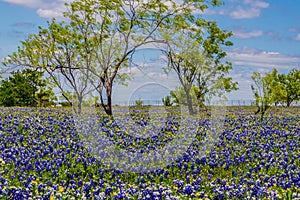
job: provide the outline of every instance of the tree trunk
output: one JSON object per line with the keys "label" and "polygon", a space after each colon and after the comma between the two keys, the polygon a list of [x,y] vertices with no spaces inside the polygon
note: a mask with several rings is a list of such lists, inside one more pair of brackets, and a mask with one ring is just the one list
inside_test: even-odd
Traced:
{"label": "tree trunk", "polygon": [[260,121],[262,122],[265,114],[265,110],[262,110],[261,112]]}
{"label": "tree trunk", "polygon": [[200,111],[202,112],[204,108],[204,110],[206,113],[208,110],[206,106],[205,105],[205,101],[204,94],[200,92],[198,92],[196,96],[197,100],[197,105],[200,113]]}
{"label": "tree trunk", "polygon": [[290,107],[291,103],[290,99],[288,97],[287,102],[287,107]]}
{"label": "tree trunk", "polygon": [[81,115],[82,107],[82,99],[84,98],[81,97],[77,100],[79,100],[77,107],[78,111],[77,109],[79,115],[80,113]]}
{"label": "tree trunk", "polygon": [[108,99],[107,103],[107,107],[106,114],[108,115],[112,115],[112,105],[111,94],[110,94],[108,95],[107,96],[107,101]]}
{"label": "tree trunk", "polygon": [[105,111],[107,115],[111,116],[112,114],[112,85],[109,85],[106,89],[107,103],[104,108]]}
{"label": "tree trunk", "polygon": [[72,100],[71,104],[73,108],[73,111],[77,114],[81,114],[82,108],[82,103],[83,97],[77,96],[77,98],[74,102],[74,98],[73,101]]}
{"label": "tree trunk", "polygon": [[257,112],[256,110],[255,115],[256,115],[261,112],[259,111],[261,110],[259,106],[257,108]]}
{"label": "tree trunk", "polygon": [[185,89],[186,96],[187,100],[188,110],[190,115],[196,114],[194,112],[192,98],[190,93],[190,89]]}

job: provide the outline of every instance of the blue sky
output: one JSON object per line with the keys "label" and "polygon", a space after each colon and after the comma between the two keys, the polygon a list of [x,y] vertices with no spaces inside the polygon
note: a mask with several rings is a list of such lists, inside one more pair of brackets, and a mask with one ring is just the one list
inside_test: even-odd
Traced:
{"label": "blue sky", "polygon": [[[293,0],[224,0],[225,5],[218,8],[211,8],[204,13],[203,18],[217,21],[220,27],[227,30],[232,31],[235,35],[230,39],[234,43],[233,47],[226,49],[228,55],[226,59],[233,63],[233,69],[230,74],[234,80],[239,82],[239,90],[231,93],[227,95],[230,100],[237,99],[254,99],[250,88],[251,82],[251,75],[253,71],[258,71],[263,73],[271,71],[274,67],[278,69],[280,73],[286,73],[293,68],[300,69],[300,1]],[[16,50],[22,40],[26,39],[28,34],[37,32],[37,27],[46,25],[46,22],[53,17],[59,18],[64,8],[64,2],[72,0],[0,0],[0,58],[1,60]],[[161,97],[167,95],[168,90],[173,89],[178,86],[178,82],[175,76],[171,74],[167,75],[162,72],[161,68],[164,64],[158,58],[160,57],[159,53],[146,51],[138,52],[137,60],[143,67],[132,67],[128,70],[132,72],[134,78],[129,82],[127,87],[119,86],[115,87],[114,102],[125,102],[136,97],[143,99],[161,99]]]}

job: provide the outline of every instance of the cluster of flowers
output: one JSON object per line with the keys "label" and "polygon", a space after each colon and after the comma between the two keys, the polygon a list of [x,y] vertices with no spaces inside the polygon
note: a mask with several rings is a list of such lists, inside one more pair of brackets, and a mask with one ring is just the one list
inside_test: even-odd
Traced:
{"label": "cluster of flowers", "polygon": [[[183,154],[170,163],[166,163],[165,167],[137,173],[121,170],[117,168],[109,168],[93,155],[83,143],[75,123],[74,117],[68,111],[48,109],[28,109],[14,108],[6,109],[2,108],[0,116],[0,199],[125,199],[231,199],[265,199],[300,198],[300,115],[295,113],[275,113],[262,122],[256,117],[251,115],[246,115],[241,112],[233,111],[228,113],[224,120],[224,125],[213,148],[203,157],[203,142],[210,124],[208,119],[203,119],[196,121],[198,126],[195,139]],[[134,138],[122,130],[122,126],[115,119],[99,118],[94,127],[103,131],[106,136],[111,138],[113,142],[119,142],[120,147],[126,149],[144,149],[151,148],[153,152],[156,146],[170,141],[180,128],[180,121],[167,121],[159,131],[158,136],[152,135],[151,139],[143,138]]]}

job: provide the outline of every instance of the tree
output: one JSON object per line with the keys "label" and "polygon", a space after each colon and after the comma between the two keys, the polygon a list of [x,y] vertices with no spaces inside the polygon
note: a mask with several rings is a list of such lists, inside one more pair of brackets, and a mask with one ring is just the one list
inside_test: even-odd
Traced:
{"label": "tree", "polygon": [[[227,56],[226,52],[222,50],[221,46],[226,46],[228,47],[234,44],[226,39],[232,36],[233,33],[222,30],[218,27],[216,22],[209,21],[205,24],[207,24],[207,38],[203,40],[203,46],[205,57],[205,64],[200,69],[197,74],[196,80],[198,89],[196,93],[198,104],[203,107],[204,105],[205,98],[211,99],[214,96],[222,96],[226,92],[228,92],[239,89],[237,88],[238,82],[233,82],[231,77],[226,77],[232,68],[232,66],[230,62],[223,63],[222,60]],[[202,37],[198,36],[201,42]],[[201,32],[201,28],[199,31]]]}
{"label": "tree", "polygon": [[270,73],[266,73],[264,77],[258,72],[254,72],[251,77],[254,82],[254,85],[251,85],[251,88],[254,94],[255,99],[256,101],[256,105],[258,109],[255,113],[256,114],[260,114],[262,121],[266,112],[271,106],[274,102],[274,93],[272,92],[272,88],[274,85],[276,78],[277,74],[277,70],[275,69]]}
{"label": "tree", "polygon": [[288,107],[294,102],[300,100],[300,71],[296,69],[292,69],[287,75],[285,74],[278,74],[272,87],[272,91],[274,96],[274,101],[277,103],[281,103],[287,106]]}
{"label": "tree", "polygon": [[254,72],[252,76],[252,80],[254,81],[254,85],[251,85],[252,90],[256,101],[256,105],[258,109],[255,114],[261,114],[261,119],[262,121],[266,111],[272,106],[270,105],[275,104],[281,103],[289,107],[291,103],[300,99],[300,70],[292,69],[287,75],[283,74],[278,74],[277,68],[276,70],[275,67],[271,73],[267,73],[263,76],[258,72]]}
{"label": "tree", "polygon": [[[183,87],[181,86],[180,86],[175,89],[171,91],[170,90],[170,95],[173,100],[173,103],[177,104],[182,105],[188,106],[188,102],[186,97],[186,93]],[[197,88],[194,84],[191,88],[189,95],[190,95],[192,102],[194,102],[194,104],[197,100],[196,93]],[[195,104],[192,105],[195,106]]]}
{"label": "tree", "polygon": [[[209,95],[212,96],[217,94],[220,96],[223,91],[229,92],[229,91],[238,89],[236,88],[237,83],[232,81],[232,79],[225,77],[232,68],[231,63],[227,62],[224,65],[221,61],[227,55],[221,48],[222,45],[231,47],[232,43],[226,40],[233,34],[221,29],[216,25],[216,22],[206,21],[202,19],[197,19],[191,18],[190,21],[194,23],[183,23],[179,24],[175,23],[168,29],[162,31],[162,35],[167,42],[167,48],[162,50],[168,59],[168,69],[175,71],[182,87],[185,93],[188,109],[190,114],[194,114],[193,104],[204,106],[205,97]],[[193,92],[196,92],[196,97],[197,103],[191,98],[191,89],[194,84],[199,88]],[[172,35],[167,33],[172,32]]]}
{"label": "tree", "polygon": [[38,106],[42,106],[42,104],[51,104],[52,99],[54,99],[54,94],[51,88],[46,88],[46,81],[43,77],[43,72],[34,71],[27,69],[26,70],[20,71],[12,72],[11,76],[1,81],[0,90],[0,104],[3,106],[9,106],[7,107],[16,106],[31,106],[29,107]]}
{"label": "tree", "polygon": [[165,107],[168,107],[173,106],[173,103],[171,99],[172,97],[168,95],[164,98],[162,98],[162,101]]}
{"label": "tree", "polygon": [[[124,83],[128,78],[127,74],[120,73],[120,69],[127,67],[135,51],[139,48],[151,43],[160,43],[165,41],[156,34],[159,28],[163,27],[167,27],[175,23],[180,24],[187,24],[193,16],[195,10],[201,10],[203,11],[211,5],[215,6],[221,3],[217,0],[211,0],[207,1],[199,0],[189,0],[179,2],[175,0],[157,1],[131,0],[118,0],[110,1],[104,0],[100,2],[96,0],[76,0],[67,5],[68,11],[64,13],[67,22],[58,23],[54,21],[48,24],[48,28],[40,29],[39,35],[33,35],[30,40],[22,43],[23,47],[20,48],[18,52],[11,57],[10,64],[16,65],[43,68],[52,78],[52,80],[63,93],[66,89],[61,85],[65,81],[69,86],[75,92],[79,111],[83,96],[88,95],[90,84],[98,92],[100,99],[102,105],[108,115],[112,115],[112,93],[114,84]],[[36,48],[30,49],[31,45]]]}
{"label": "tree", "polygon": [[156,34],[159,28],[169,26],[171,21],[177,23],[181,23],[188,20],[193,15],[193,11],[197,9],[204,10],[210,4],[216,5],[220,2],[216,0],[204,2],[201,0],[191,0],[179,2],[174,0],[162,1],[145,1],[141,0],[131,1],[122,0],[101,2],[101,5],[98,5],[97,1],[94,0],[90,1],[76,1],[70,4],[70,12],[66,15],[75,23],[84,26],[93,33],[95,33],[95,37],[91,38],[90,42],[94,48],[94,53],[98,64],[91,72],[97,77],[97,81],[93,82],[94,87],[98,91],[101,103],[108,115],[112,114],[111,106],[112,102],[112,96],[113,84],[122,83],[128,78],[127,74],[121,74],[120,71],[121,68],[127,67],[135,51],[139,48],[151,43],[161,43],[165,41]]}
{"label": "tree", "polygon": [[[57,23],[54,19],[52,22],[48,22],[48,28],[39,27],[39,34],[33,34],[29,36],[27,40],[23,41],[21,47],[18,47],[18,51],[9,56],[3,64],[6,66],[10,66],[40,70],[46,72],[52,83],[56,86],[67,101],[72,105],[75,112],[77,113],[81,113],[82,102],[85,96],[91,91],[91,87],[89,87],[90,74],[88,69],[92,64],[91,57],[88,53],[89,49],[83,47],[80,42],[85,36],[78,34],[75,27],[62,23]],[[68,91],[72,93],[72,96],[68,95]]]}
{"label": "tree", "polygon": [[185,94],[187,104],[188,108],[190,114],[194,114],[193,101],[191,95],[191,89],[196,76],[199,69],[204,62],[204,58],[202,57],[199,49],[199,45],[196,41],[192,41],[185,37],[184,33],[179,33],[178,39],[173,39],[171,45],[171,41],[168,42],[168,46],[167,50],[162,50],[167,56],[169,64],[168,65],[171,70],[175,71],[182,87]]}
{"label": "tree", "polygon": [[37,106],[40,107],[47,107],[51,105],[54,105],[57,100],[58,100],[55,94],[54,93],[53,89],[45,86],[41,86],[43,87],[40,87],[38,92],[36,94],[37,102]]}

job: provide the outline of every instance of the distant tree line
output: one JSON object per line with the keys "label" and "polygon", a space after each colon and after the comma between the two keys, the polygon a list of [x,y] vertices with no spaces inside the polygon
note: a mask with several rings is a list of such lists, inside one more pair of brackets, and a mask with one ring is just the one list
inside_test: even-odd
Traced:
{"label": "distant tree line", "polygon": [[267,73],[264,75],[258,72],[253,72],[252,79],[254,83],[251,87],[256,101],[256,105],[258,109],[255,114],[260,114],[262,119],[266,112],[272,105],[276,106],[279,105],[289,107],[295,102],[300,101],[300,71],[294,68],[287,74],[279,74],[276,68],[271,73]]}

